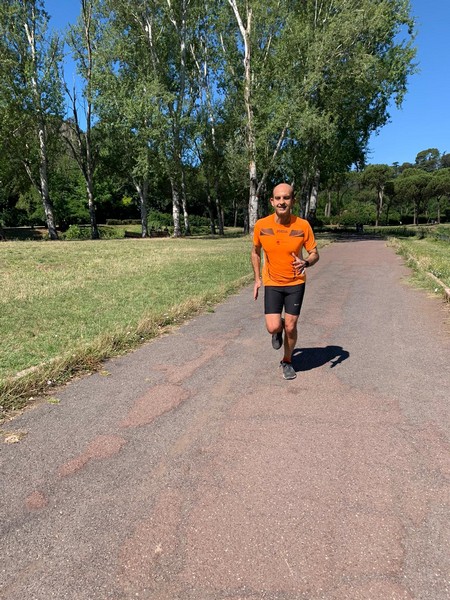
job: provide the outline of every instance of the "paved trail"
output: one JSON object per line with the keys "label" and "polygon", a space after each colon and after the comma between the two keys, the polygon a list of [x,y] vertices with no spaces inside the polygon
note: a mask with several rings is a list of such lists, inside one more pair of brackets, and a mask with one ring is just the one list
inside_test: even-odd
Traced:
{"label": "paved trail", "polygon": [[408,273],[401,261],[382,241],[341,242],[323,249],[320,263],[310,271],[295,360],[298,378],[290,383],[282,380],[277,367],[282,352],[272,350],[268,334],[264,330],[261,300],[254,304],[249,287],[226,301],[212,314],[206,314],[129,355],[105,364],[110,376],[92,375],[56,392],[60,405],[42,404],[6,426],[12,431],[25,430],[29,433],[18,444],[0,446],[1,497],[0,596],[3,600],[131,600],[442,600],[450,598],[450,335],[441,303],[401,282]]}

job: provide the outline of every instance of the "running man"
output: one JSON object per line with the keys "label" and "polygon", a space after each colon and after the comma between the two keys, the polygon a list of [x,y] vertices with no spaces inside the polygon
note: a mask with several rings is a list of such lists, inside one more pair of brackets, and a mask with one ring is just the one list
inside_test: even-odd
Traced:
{"label": "running man", "polygon": [[[297,339],[297,324],[304,296],[306,275],[305,269],[315,264],[319,259],[316,243],[310,224],[305,220],[293,215],[294,193],[292,186],[283,182],[275,187],[270,201],[275,211],[269,216],[258,220],[255,225],[251,258],[255,276],[254,291],[254,300],[258,298],[259,288],[264,284],[264,302],[266,326],[268,331],[272,336],[272,347],[278,350],[283,344],[283,329],[285,334],[284,339],[284,355],[280,365],[284,379],[296,379],[296,373],[291,362]],[[264,251],[264,261],[261,280],[261,247]],[[306,260],[301,256],[303,247],[309,255]],[[281,317],[284,308],[284,318]]]}

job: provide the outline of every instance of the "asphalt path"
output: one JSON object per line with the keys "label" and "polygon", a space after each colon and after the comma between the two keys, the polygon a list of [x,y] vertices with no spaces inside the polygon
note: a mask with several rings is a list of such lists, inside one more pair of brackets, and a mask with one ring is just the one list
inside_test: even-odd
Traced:
{"label": "asphalt path", "polygon": [[401,259],[381,240],[357,240],[332,244],[322,250],[320,263],[310,268],[294,363],[298,377],[292,381],[283,381],[278,365],[283,351],[274,351],[264,327],[261,298],[255,303],[248,287],[216,308],[126,356],[105,362],[104,371],[78,380],[52,393],[60,403],[41,402],[1,428],[4,432],[23,435],[17,444],[0,444],[0,597],[4,600],[131,600],[442,600],[450,598],[450,337],[447,311],[441,301],[405,283],[408,272]]}

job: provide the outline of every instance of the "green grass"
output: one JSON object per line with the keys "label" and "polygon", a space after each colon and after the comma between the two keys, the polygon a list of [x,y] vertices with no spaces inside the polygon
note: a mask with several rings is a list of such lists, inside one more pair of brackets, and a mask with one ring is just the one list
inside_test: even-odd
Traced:
{"label": "green grass", "polygon": [[372,234],[379,235],[383,237],[387,237],[391,236],[401,238],[416,237],[420,238],[429,237],[439,239],[446,241],[450,241],[450,224],[433,224],[423,225],[413,225],[381,226],[377,227],[373,226],[365,226],[363,231],[367,234]]}
{"label": "green grass", "polygon": [[428,276],[427,273],[431,273],[441,281],[445,287],[450,288],[450,242],[442,239],[438,239],[434,237],[427,237],[421,238],[416,237],[404,239],[395,239],[393,242],[398,252],[406,258],[408,265],[413,269],[414,273],[413,281],[419,285],[438,294],[442,294],[443,290],[434,279]]}
{"label": "green grass", "polygon": [[26,404],[28,398],[43,392],[49,380],[53,384],[63,382],[75,372],[97,368],[104,358],[123,352],[160,333],[162,329],[200,311],[209,308],[252,278],[250,259],[250,238],[242,237],[227,239],[136,239],[75,242],[5,242],[0,245],[0,326],[2,334],[0,357],[0,405],[6,410]]}

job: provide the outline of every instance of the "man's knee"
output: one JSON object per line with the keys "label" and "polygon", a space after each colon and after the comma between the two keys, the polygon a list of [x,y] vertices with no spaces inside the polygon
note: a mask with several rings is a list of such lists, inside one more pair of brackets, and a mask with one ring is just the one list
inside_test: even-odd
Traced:
{"label": "man's knee", "polygon": [[297,319],[293,320],[290,320],[286,319],[285,324],[285,331],[288,336],[293,335],[295,335],[297,331]]}
{"label": "man's knee", "polygon": [[278,318],[271,316],[270,317],[266,317],[266,326],[268,333],[273,334],[282,331],[282,323],[281,316]]}
{"label": "man's knee", "polygon": [[268,333],[273,335],[274,334],[283,331],[283,328],[281,324],[277,326],[275,325],[271,325],[267,324],[266,328],[267,328]]}

